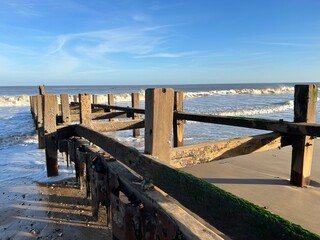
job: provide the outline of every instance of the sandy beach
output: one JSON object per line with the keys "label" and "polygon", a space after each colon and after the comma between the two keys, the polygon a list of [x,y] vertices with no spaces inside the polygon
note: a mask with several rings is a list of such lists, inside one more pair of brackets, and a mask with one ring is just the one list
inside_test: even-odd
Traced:
{"label": "sandy beach", "polygon": [[[289,185],[291,154],[291,147],[246,155],[184,168],[183,170],[218,186],[223,189],[262,207],[315,233],[320,234],[318,218],[320,214],[320,161],[318,157],[320,153],[320,141],[316,141],[313,161],[311,181],[311,185],[305,189]],[[111,229],[106,226],[104,207],[100,208],[99,220],[95,222],[91,221],[91,210],[90,201],[85,198],[85,193],[80,191],[72,178],[58,183],[37,184],[26,178],[21,178],[6,182],[0,182],[0,239],[112,239]]]}
{"label": "sandy beach", "polygon": [[1,195],[0,206],[0,239],[6,240],[21,239],[112,239],[111,229],[106,226],[103,209],[102,207],[97,222],[91,222],[91,207],[89,201],[85,199],[84,194],[79,191],[75,186],[74,182],[69,179],[58,183],[53,183],[41,185],[34,183],[27,179],[18,179],[17,181],[0,184]]}
{"label": "sandy beach", "polygon": [[223,189],[266,209],[271,212],[280,216],[285,219],[297,224],[310,231],[320,235],[320,225],[319,221],[320,211],[319,207],[320,203],[320,141],[316,139],[313,157],[310,186],[303,188],[293,186],[289,184],[291,161],[291,153],[292,147],[290,146],[284,148],[235,157],[209,163],[186,167],[183,170],[207,181]]}

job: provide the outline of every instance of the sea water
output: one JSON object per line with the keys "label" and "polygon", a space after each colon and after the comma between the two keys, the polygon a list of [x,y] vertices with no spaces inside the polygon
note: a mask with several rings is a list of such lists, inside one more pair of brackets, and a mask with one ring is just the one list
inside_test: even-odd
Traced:
{"label": "sea water", "polygon": [[[72,95],[80,93],[98,94],[99,103],[107,103],[107,93],[116,94],[115,99],[116,104],[122,106],[131,106],[130,92],[141,92],[141,108],[144,108],[144,89],[151,87],[171,87],[178,91],[183,91],[185,96],[184,107],[185,112],[226,116],[240,116],[278,120],[293,121],[294,84],[232,84],[157,86],[47,86],[45,92],[59,95],[63,92]],[[38,182],[57,181],[74,175],[73,167],[67,168],[61,157],[59,161],[59,177],[46,178],[44,151],[37,148],[37,135],[30,112],[29,95],[38,95],[38,87],[33,87],[0,87],[0,183],[4,184],[19,178],[28,178]],[[188,121],[185,127],[185,144],[189,144],[224,139],[233,138],[265,133],[266,131],[235,127],[212,124],[199,123]],[[115,133],[108,133],[108,135],[116,138],[143,151],[144,137],[133,138],[131,130]],[[319,110],[317,110],[317,123],[320,119]],[[317,108],[320,109],[319,102]]]}

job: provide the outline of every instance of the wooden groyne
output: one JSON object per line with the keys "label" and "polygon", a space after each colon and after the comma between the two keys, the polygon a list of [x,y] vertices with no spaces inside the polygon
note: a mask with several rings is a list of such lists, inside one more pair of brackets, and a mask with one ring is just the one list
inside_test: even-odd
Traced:
{"label": "wooden groyne", "polygon": [[[31,110],[38,132],[40,148],[45,148],[48,177],[58,175],[57,150],[65,154],[66,160],[74,163],[80,190],[86,191],[87,198],[91,197],[93,217],[97,217],[100,204],[106,206],[108,223],[112,225],[113,236],[117,239],[220,239],[226,236],[216,231],[215,227],[230,237],[248,236],[252,239],[319,239],[319,237],[263,209],[177,169],[180,167],[291,145],[292,149],[291,184],[302,187],[309,185],[314,138],[320,136],[320,125],[315,123],[316,108],[318,89],[316,85],[296,85],[295,90],[294,113],[294,122],[247,118],[192,114],[183,112],[183,93],[168,88],[158,89],[147,89],[145,95],[145,109],[139,109],[139,94],[132,93],[132,107],[117,107],[113,95],[109,93],[107,105],[97,103],[97,96],[82,94],[72,97],[73,102],[69,103],[70,96],[61,93],[59,105],[57,95],[45,94],[44,86],[39,88],[39,96],[30,96]],[[184,124],[186,120],[266,130],[272,133],[248,137],[196,144],[184,146]],[[140,128],[144,128],[145,148],[143,153],[103,134],[105,132],[133,129],[133,136],[140,136]]]}

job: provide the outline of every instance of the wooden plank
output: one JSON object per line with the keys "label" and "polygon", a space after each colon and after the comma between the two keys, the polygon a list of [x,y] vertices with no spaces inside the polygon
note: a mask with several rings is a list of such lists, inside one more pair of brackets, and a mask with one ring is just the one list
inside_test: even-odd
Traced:
{"label": "wooden plank", "polygon": [[320,124],[310,123],[296,123],[279,120],[278,121],[274,120],[261,119],[249,118],[238,117],[222,116],[208,115],[200,114],[182,113],[174,112],[174,118],[177,119],[207,123],[211,123],[225,125],[257,129],[277,132],[294,135],[304,135],[315,136],[320,137]]}
{"label": "wooden plank", "polygon": [[34,121],[35,125],[36,123],[35,118],[36,112],[35,114],[36,108],[36,96],[32,96],[30,97],[31,111],[32,117]]}
{"label": "wooden plank", "polygon": [[[114,99],[114,95],[112,94],[108,94],[108,105],[110,106],[114,106],[115,104]],[[112,112],[115,111],[111,109],[108,111]],[[112,120],[111,118],[110,121]]]}
{"label": "wooden plank", "polygon": [[73,102],[77,103],[78,101],[78,96],[77,95],[73,95]]}
{"label": "wooden plank", "polygon": [[93,127],[91,128],[98,132],[108,132],[126,130],[138,128],[143,128],[144,126],[144,120],[142,119],[137,119],[135,120],[116,121],[108,122],[93,122],[91,126]]}
{"label": "wooden plank", "polygon": [[[138,108],[140,107],[139,96],[141,94],[137,93],[132,93],[131,96],[132,104],[132,108]],[[140,136],[140,129],[136,128],[137,129],[133,129],[133,137],[137,137]],[[132,117],[133,120],[141,118],[140,117],[140,115],[136,113],[134,113]]]}
{"label": "wooden plank", "polygon": [[173,112],[173,107],[174,93],[173,89],[167,88],[157,89],[147,89],[145,95],[145,109],[146,107],[145,116],[145,153],[150,154],[155,157],[165,162],[169,163],[170,159],[170,152],[172,144],[172,134]]}
{"label": "wooden plank", "polygon": [[315,236],[298,226],[288,222],[262,208],[248,202],[224,191],[207,182],[206,182],[191,175],[175,169],[166,164],[161,162],[149,155],[142,154],[134,148],[125,145],[116,140],[93,131],[83,126],[77,125],[66,127],[74,134],[85,138],[89,141],[105,150],[133,170],[147,179],[152,179],[153,183],[162,189],[181,203],[186,207],[212,225],[218,228],[227,234],[235,234],[234,230],[241,235],[245,236],[249,233],[256,239],[282,239],[285,235],[287,239],[296,239],[298,235],[302,239],[307,239]]}
{"label": "wooden plank", "polygon": [[41,127],[43,124],[43,117],[42,102],[42,97],[41,95],[37,95],[36,98],[36,107],[37,107],[35,111],[36,111],[37,119],[37,128]]}
{"label": "wooden plank", "polygon": [[173,148],[171,152],[171,160],[170,164],[175,167],[179,168],[187,166],[219,160],[231,157],[269,150],[283,147],[289,145],[288,137],[284,137],[279,133],[269,133],[271,134],[266,134],[241,138],[223,140],[211,142],[195,144],[181,147]]}
{"label": "wooden plank", "polygon": [[[176,147],[180,147],[184,145],[184,121],[182,120],[174,119],[173,124],[173,146]],[[175,92],[174,95],[174,111],[178,112],[182,112],[183,111],[183,107],[184,93],[182,92]]]}
{"label": "wooden plank", "polygon": [[[128,114],[123,112],[96,112],[91,114],[92,118],[92,120],[100,120],[114,118],[128,118]],[[76,121],[80,121],[80,117],[79,114],[72,114],[71,117],[71,121],[74,122]],[[95,110],[94,108],[93,111]]]}
{"label": "wooden plank", "polygon": [[[161,213],[166,215],[176,223],[183,235],[185,239],[223,239],[216,233],[215,233],[213,228],[205,226],[189,213],[179,204],[166,193],[157,187],[153,187],[152,190],[147,190],[134,183],[142,183],[143,179],[118,162],[108,160],[102,162],[107,170],[109,178],[109,182],[112,176],[116,177],[123,189],[120,189],[126,193],[129,193],[131,198],[137,199],[143,204],[145,211],[148,209],[154,209],[156,212],[160,210],[157,214]],[[98,155],[98,150],[93,149],[92,147],[84,146],[83,150]],[[165,227],[167,223],[160,223]],[[111,189],[112,186],[106,186]],[[103,158],[103,157],[100,153],[100,157]]]}
{"label": "wooden plank", "polygon": [[[70,106],[70,111],[71,115],[79,115],[80,113],[80,111],[79,106],[75,106],[71,105],[74,103],[71,103]],[[95,113],[105,113],[105,110],[104,109],[98,108],[93,107],[92,110],[93,115]]]}
{"label": "wooden plank", "polygon": [[40,149],[44,149],[45,147],[44,129],[43,122],[43,96],[39,95],[37,97],[37,120],[38,138],[38,148]]}
{"label": "wooden plank", "polygon": [[98,104],[98,96],[96,95],[92,95],[93,101],[92,103],[94,104]]}
{"label": "wooden plank", "polygon": [[33,96],[33,110],[34,114],[33,112],[34,118],[34,122],[37,130],[37,111],[38,105],[37,107],[38,103],[38,99],[37,96]]}
{"label": "wooden plank", "polygon": [[56,133],[57,127],[56,129],[57,103],[57,96],[53,95],[49,94],[51,95],[45,94],[47,95],[43,95],[43,119],[44,123],[45,143],[45,149],[46,161],[47,173],[47,177],[58,176],[58,164],[56,139],[57,135]]}
{"label": "wooden plank", "polygon": [[46,94],[46,89],[44,85],[40,86],[39,87],[39,95],[43,95]]}
{"label": "wooden plank", "polygon": [[71,120],[70,112],[69,99],[69,95],[67,94],[61,94],[60,96],[61,102],[61,106],[62,122],[64,124],[70,124]]}
{"label": "wooden plank", "polygon": [[91,126],[92,122],[91,111],[91,95],[87,94],[79,94],[80,110],[80,124],[82,124],[87,126]]}
{"label": "wooden plank", "polygon": [[[291,184],[296,185],[302,187],[310,184],[310,180],[311,168],[314,143],[313,137],[307,136],[301,136],[292,138],[292,157],[291,172],[291,176],[290,180]],[[316,119],[316,108],[318,96],[318,87],[315,85],[295,85],[294,104],[294,122],[302,122],[315,123]]]}
{"label": "wooden plank", "polygon": [[115,106],[111,106],[100,104],[94,104],[93,107],[96,107],[101,108],[107,110],[117,110],[122,111],[128,113],[134,113],[141,114],[145,114],[145,110],[143,109],[133,108],[125,107]]}

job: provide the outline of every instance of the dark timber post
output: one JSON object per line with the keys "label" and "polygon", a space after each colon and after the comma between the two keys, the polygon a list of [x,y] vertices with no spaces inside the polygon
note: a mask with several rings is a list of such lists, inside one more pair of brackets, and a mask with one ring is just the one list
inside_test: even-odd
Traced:
{"label": "dark timber post", "polygon": [[39,95],[45,95],[46,89],[45,91],[45,86],[43,85],[44,86],[39,86]]}
{"label": "dark timber post", "polygon": [[43,107],[44,113],[43,118],[44,122],[45,144],[46,163],[47,171],[47,176],[50,177],[54,176],[58,176],[58,165],[56,137],[57,137],[56,132],[56,128],[57,106],[57,97],[58,96],[54,95],[49,94],[51,95],[43,95]]}
{"label": "dark timber post", "polygon": [[37,98],[37,120],[38,138],[38,148],[40,149],[44,149],[45,147],[44,129],[43,120],[43,97],[42,95],[38,95]]}
{"label": "dark timber post", "polygon": [[114,94],[108,94],[108,105],[113,106],[114,106]]}
{"label": "dark timber post", "polygon": [[[82,124],[88,127],[92,127],[92,118],[91,99],[91,95],[89,94],[79,94],[80,110],[80,124]],[[75,149],[74,151],[79,153],[79,154],[76,154],[75,159],[76,177],[78,178],[80,186],[80,189],[83,189],[84,183],[85,185],[84,177],[85,161],[85,156],[80,157],[79,149]]]}
{"label": "dark timber post", "polygon": [[62,120],[63,124],[70,124],[71,117],[70,116],[70,112],[69,99],[69,95],[67,94],[61,94],[60,96],[61,102],[61,106]]}
{"label": "dark timber post", "polygon": [[[108,94],[108,105],[110,106],[114,106],[114,95],[112,94]],[[108,110],[111,112],[114,112],[114,110],[112,109]],[[109,121],[113,121],[113,120],[111,117]]]}
{"label": "dark timber post", "polygon": [[172,134],[173,112],[174,93],[173,89],[169,88],[160,88],[156,89],[146,89],[145,112],[145,153],[150,154],[154,157],[158,159],[167,163],[170,163],[170,154],[172,142]]}
{"label": "dark timber post", "polygon": [[[140,107],[139,98],[139,93],[133,93],[131,94],[132,102],[132,107],[134,108],[138,108]],[[140,136],[140,129],[136,128],[138,129],[133,129],[133,137],[137,137]],[[140,115],[136,113],[133,113],[133,115],[132,119],[138,119],[141,117],[139,117]]]}
{"label": "dark timber post", "polygon": [[98,96],[97,95],[93,95],[93,104],[98,104]]}
{"label": "dark timber post", "polygon": [[79,94],[80,110],[80,124],[82,124],[86,126],[91,127],[92,117],[91,112],[91,95],[89,94]]}
{"label": "dark timber post", "polygon": [[32,96],[33,113],[33,117],[34,123],[36,126],[37,128],[37,96]]}
{"label": "dark timber post", "polygon": [[[310,182],[310,177],[312,158],[313,153],[314,141],[312,136],[296,136],[292,138],[292,154],[291,177],[290,182],[294,185],[302,187],[308,185]],[[294,104],[294,122],[300,122],[315,123],[316,119],[316,110],[318,91],[318,87],[315,85],[295,85]]]}
{"label": "dark timber post", "polygon": [[[174,120],[173,123],[173,135],[174,147],[180,147],[184,145],[184,121],[182,120]],[[178,112],[183,112],[183,104],[184,96],[183,92],[175,92],[174,95],[174,110]]]}

